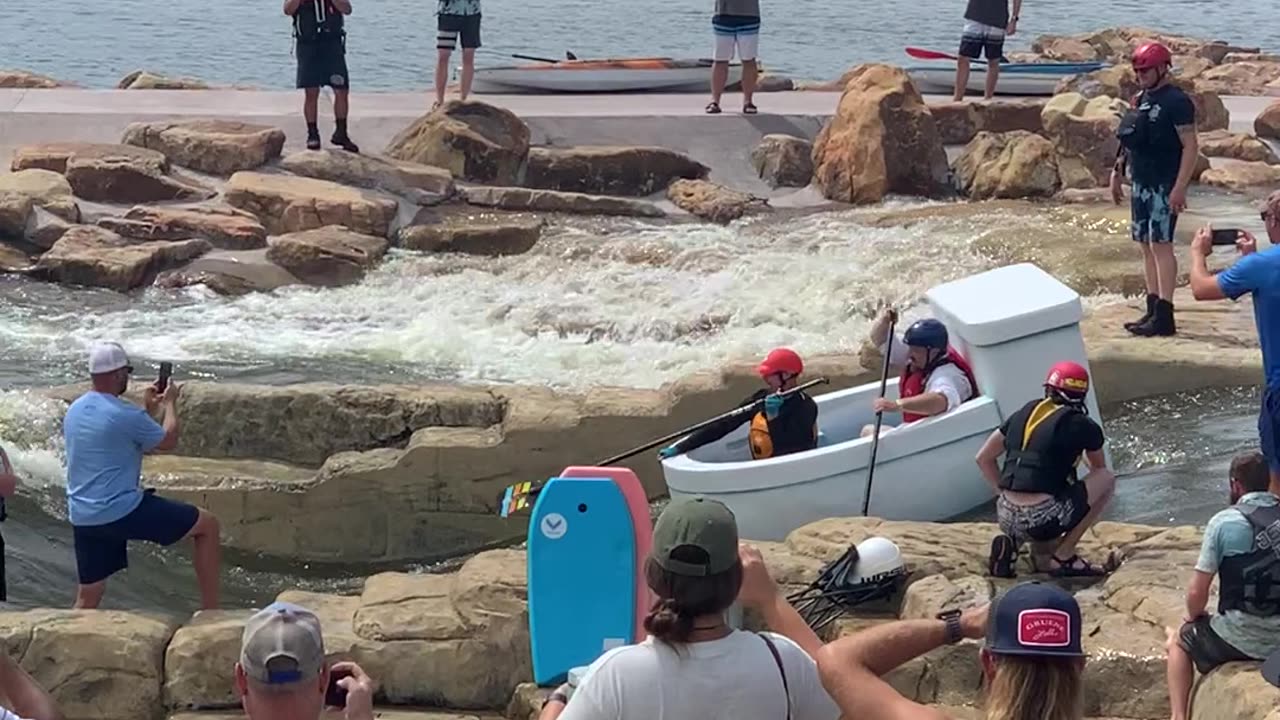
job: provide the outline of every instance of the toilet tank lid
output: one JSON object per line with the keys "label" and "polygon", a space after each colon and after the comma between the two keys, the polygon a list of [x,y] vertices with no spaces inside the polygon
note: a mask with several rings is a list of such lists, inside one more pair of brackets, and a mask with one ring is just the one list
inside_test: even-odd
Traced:
{"label": "toilet tank lid", "polygon": [[1079,323],[1082,317],[1082,305],[1076,292],[1034,264],[1024,263],[999,268],[937,286],[926,292],[927,299],[951,332],[963,338],[968,344],[980,346],[993,345]]}

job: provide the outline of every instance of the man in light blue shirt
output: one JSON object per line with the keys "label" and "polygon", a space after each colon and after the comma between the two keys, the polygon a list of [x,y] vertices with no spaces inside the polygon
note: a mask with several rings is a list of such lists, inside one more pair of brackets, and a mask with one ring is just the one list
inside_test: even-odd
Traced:
{"label": "man in light blue shirt", "polygon": [[[190,505],[160,497],[141,488],[142,456],[175,448],[179,438],[177,403],[181,387],[173,383],[162,389],[153,384],[144,388],[145,410],[122,398],[133,370],[124,349],[116,343],[103,343],[92,347],[88,363],[94,389],[72,402],[63,421],[67,460],[67,501],[73,530],[79,582],[75,608],[96,608],[101,603],[108,577],[128,566],[127,545],[130,540],[143,540],[167,546],[189,537],[195,542],[194,563],[204,609],[217,608],[220,556],[218,521],[212,514]],[[150,417],[159,410],[163,413],[163,426]]]}
{"label": "man in light blue shirt", "polygon": [[[1280,541],[1280,498],[1270,492],[1278,489],[1272,481],[1263,454],[1254,452],[1235,457],[1230,467],[1230,507],[1214,515],[1205,528],[1201,551],[1187,593],[1185,622],[1179,630],[1169,629],[1167,661],[1172,720],[1186,720],[1193,677],[1192,664],[1202,674],[1228,662],[1263,659],[1280,649]],[[1205,614],[1214,576],[1219,578],[1219,605],[1217,614]]]}

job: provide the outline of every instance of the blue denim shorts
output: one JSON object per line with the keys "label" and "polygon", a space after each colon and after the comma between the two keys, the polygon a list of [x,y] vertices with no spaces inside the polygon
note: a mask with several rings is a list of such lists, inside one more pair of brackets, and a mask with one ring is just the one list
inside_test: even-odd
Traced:
{"label": "blue denim shorts", "polygon": [[1280,386],[1268,385],[1263,393],[1258,423],[1258,427],[1261,450],[1272,472],[1280,472]]}
{"label": "blue denim shorts", "polygon": [[172,545],[187,536],[199,518],[199,509],[189,504],[163,498],[147,492],[138,507],[125,517],[105,525],[73,527],[74,546],[80,585],[87,585],[102,581],[128,566],[127,543],[131,540],[142,540],[164,546]]}

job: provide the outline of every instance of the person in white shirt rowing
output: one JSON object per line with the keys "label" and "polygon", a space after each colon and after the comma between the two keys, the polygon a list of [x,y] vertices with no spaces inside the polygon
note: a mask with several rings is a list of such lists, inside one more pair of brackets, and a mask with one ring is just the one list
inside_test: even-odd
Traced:
{"label": "person in white shirt rowing", "polygon": [[[879,316],[870,333],[871,341],[883,355],[887,349],[890,369],[900,372],[898,400],[878,397],[873,401],[873,410],[877,412],[901,412],[904,426],[925,418],[949,412],[975,396],[977,385],[967,361],[949,343],[948,332],[944,324],[935,319],[921,319],[909,326],[901,338],[896,338],[889,349],[889,325],[897,321],[897,312],[887,307]],[[874,426],[866,425],[860,435],[867,437],[875,433]],[[883,425],[882,434],[893,426]]]}

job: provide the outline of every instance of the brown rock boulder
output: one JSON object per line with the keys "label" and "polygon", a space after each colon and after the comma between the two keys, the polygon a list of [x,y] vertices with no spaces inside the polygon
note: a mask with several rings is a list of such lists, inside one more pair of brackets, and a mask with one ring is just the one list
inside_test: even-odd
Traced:
{"label": "brown rock boulder", "polygon": [[1103,96],[1129,100],[1141,90],[1140,86],[1132,66],[1128,64],[1116,64],[1095,71],[1063,78],[1055,88],[1055,94],[1078,93],[1087,99]]}
{"label": "brown rock boulder", "polygon": [[512,187],[469,187],[462,190],[462,196],[468,204],[511,211],[521,211],[662,218],[667,214],[653,203],[638,199]]}
{"label": "brown rock boulder", "polygon": [[446,169],[390,158],[332,150],[297,152],[285,158],[281,164],[284,169],[296,175],[403,195],[423,205],[438,203],[452,196],[456,191],[452,175]]}
{"label": "brown rock boulder", "polygon": [[1174,84],[1183,89],[1191,99],[1195,108],[1197,129],[1203,132],[1226,129],[1230,124],[1230,114],[1218,94],[1207,88],[1205,83],[1198,81],[1192,81],[1181,79],[1175,79]]}
{"label": "brown rock boulder", "polygon": [[122,143],[159,151],[173,163],[209,174],[226,176],[238,171],[255,169],[279,157],[286,138],[283,131],[273,127],[222,119],[202,119],[196,120],[133,123],[126,128]]}
{"label": "brown rock boulder", "polygon": [[126,145],[72,142],[63,142],[21,146],[14,152],[10,168],[14,172],[30,169],[42,169],[65,175],[69,161],[78,158],[95,159],[93,158],[123,159],[148,168],[160,173],[167,173],[169,169],[168,161],[161,153]]}
{"label": "brown rock boulder", "polygon": [[71,187],[65,177],[53,171],[38,169],[31,169],[0,175],[0,194],[13,193],[30,197],[35,207],[40,207],[69,222],[76,223],[80,221],[80,210],[75,201]]}
{"label": "brown rock boulder", "polygon": [[138,70],[130,73],[120,80],[116,89],[131,90],[203,90],[211,88],[208,84],[200,80],[192,78],[172,77],[143,70]]}
{"label": "brown rock boulder", "polygon": [[676,206],[700,218],[719,223],[727,223],[751,212],[768,209],[767,201],[703,180],[688,180],[682,179],[674,181],[668,188],[667,196]]}
{"label": "brown rock boulder", "polygon": [[388,244],[385,238],[360,233],[341,226],[328,226],[320,228],[282,235],[271,239],[267,253],[267,258],[303,281],[313,285],[332,287],[358,282],[385,254]]}
{"label": "brown rock boulder", "polygon": [[0,272],[9,273],[25,272],[33,266],[35,258],[21,247],[15,246],[0,239]]}
{"label": "brown rock boulder", "polygon": [[201,285],[220,295],[236,296],[254,292],[266,292],[289,285],[302,284],[300,280],[284,269],[269,261],[266,256],[267,250],[263,249],[240,251],[215,250],[182,267],[159,274],[154,283],[157,287],[178,288]]}
{"label": "brown rock boulder", "polygon": [[454,177],[477,182],[504,184],[517,184],[522,176],[529,145],[530,133],[527,125],[510,111],[477,101],[462,102],[450,101],[439,109],[418,119],[394,138],[386,149],[386,154],[393,158],[447,169]]}
{"label": "brown rock boulder", "polygon": [[1266,681],[1259,671],[1258,662],[1239,662],[1222,665],[1200,679],[1195,689],[1194,701],[1191,708],[1190,720],[1216,720],[1220,718],[1236,718],[1242,720],[1278,720],[1280,716],[1280,690]]}
{"label": "brown rock boulder", "polygon": [[1206,90],[1227,95],[1267,95],[1267,85],[1280,79],[1280,62],[1268,61],[1244,61],[1225,64],[1208,69],[1197,78],[1197,83]]}
{"label": "brown rock boulder", "polygon": [[29,195],[11,192],[0,193],[0,239],[15,240],[25,239],[34,209],[34,201]]}
{"label": "brown rock boulder", "polygon": [[999,134],[982,132],[968,144],[954,164],[954,174],[959,189],[973,199],[1050,197],[1059,189],[1060,181],[1054,144],[1042,136],[1024,131]]}
{"label": "brown rock boulder", "polygon": [[52,78],[35,73],[19,70],[0,70],[0,89],[50,89],[64,86],[61,82]]}
{"label": "brown rock boulder", "polygon": [[1258,137],[1271,140],[1280,140],[1280,99],[1268,105],[1254,120],[1254,131]]}
{"label": "brown rock boulder", "polygon": [[533,248],[540,238],[545,225],[544,221],[536,216],[513,213],[479,212],[463,210],[442,212],[425,209],[414,219],[414,223],[397,232],[397,245],[407,249],[428,252],[454,252],[474,255],[495,256],[523,254]]}
{"label": "brown rock boulder", "polygon": [[1219,130],[1199,134],[1199,149],[1205,156],[1230,158],[1237,160],[1278,164],[1280,160],[1267,144],[1255,136],[1243,133],[1235,133],[1224,130]]}
{"label": "brown rock boulder", "polygon": [[224,192],[225,202],[259,217],[271,235],[309,230],[332,225],[341,225],[361,233],[387,237],[397,212],[397,204],[391,200],[375,197],[361,190],[326,181],[282,175],[241,171],[231,177]]}
{"label": "brown rock boulder", "polygon": [[564,148],[535,147],[529,150],[525,183],[528,187],[561,191],[637,197],[646,196],[662,190],[676,179],[700,179],[708,176],[709,168],[683,154],[661,147],[581,146]]}
{"label": "brown rock boulder", "polygon": [[225,670],[238,662],[244,625],[254,612],[253,610],[215,610],[198,612],[187,625],[178,629],[167,647],[164,657],[165,677],[164,692],[166,708],[175,709],[191,709],[238,706],[239,699],[234,686],[234,674]]}
{"label": "brown rock boulder", "polygon": [[751,161],[759,177],[773,187],[806,187],[811,180],[813,172],[812,151],[812,144],[803,138],[782,134],[770,134],[764,136],[751,153]]}
{"label": "brown rock boulder", "polygon": [[1099,59],[1098,51],[1085,40],[1078,36],[1041,35],[1032,42],[1031,47],[1032,52],[1044,59],[1063,62],[1091,62]]}
{"label": "brown rock boulder", "polygon": [[977,114],[977,130],[998,133],[1020,130],[1041,133],[1043,129],[1041,114],[1046,101],[1041,99],[1021,99],[1017,100],[1000,100],[969,102]]}
{"label": "brown rock boulder", "polygon": [[169,176],[169,161],[159,152],[127,145],[80,143],[54,143],[21,147],[15,152],[11,165],[11,170],[42,169],[65,175],[75,195],[90,201],[114,203],[127,203],[175,200],[203,200],[214,195],[212,190]]}
{"label": "brown rock boulder", "polygon": [[1076,92],[1051,97],[1041,114],[1047,136],[1053,141],[1058,160],[1058,167],[1062,188],[1081,188],[1105,185],[1108,181],[1119,145],[1115,132],[1127,103],[1104,95],[1089,101]]}
{"label": "brown rock boulder", "polygon": [[206,207],[178,208],[138,206],[131,209],[122,217],[101,218],[96,224],[127,238],[144,241],[165,240],[179,240],[197,238],[206,240],[215,248],[234,250],[252,249],[266,247],[266,228],[250,214],[230,207]]}
{"label": "brown rock boulder", "polygon": [[823,127],[814,144],[815,181],[827,199],[852,203],[871,203],[880,201],[888,192],[936,197],[949,194],[947,161],[936,122],[904,70],[886,65],[871,64],[861,66],[851,73],[834,118]]}
{"label": "brown rock boulder", "polygon": [[1243,190],[1265,186],[1280,186],[1280,166],[1259,162],[1230,162],[1204,172],[1199,179],[1201,183],[1230,190]]}
{"label": "brown rock boulder", "polygon": [[32,271],[34,277],[66,284],[108,288],[122,292],[148,284],[162,271],[180,265],[209,251],[211,246],[204,240],[189,240],[174,242],[133,243],[108,230],[94,226],[76,225],[67,230],[48,252],[43,254]]}
{"label": "brown rock boulder", "polygon": [[942,142],[946,145],[966,144],[977,134],[979,118],[977,110],[974,103],[964,102],[946,102],[928,106],[929,110],[935,119]]}

